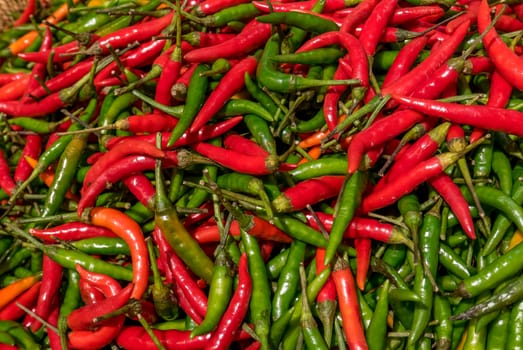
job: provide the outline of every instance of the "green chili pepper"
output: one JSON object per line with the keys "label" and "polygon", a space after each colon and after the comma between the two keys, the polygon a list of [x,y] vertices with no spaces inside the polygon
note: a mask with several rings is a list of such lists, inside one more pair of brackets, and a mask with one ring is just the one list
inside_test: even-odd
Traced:
{"label": "green chili pepper", "polygon": [[267,42],[264,49],[257,68],[256,76],[260,84],[272,91],[284,93],[289,93],[321,86],[357,84],[358,80],[330,80],[312,79],[300,76],[299,75],[287,74],[278,71],[277,64],[270,59],[277,54],[279,49],[279,39],[277,34],[274,34]]}
{"label": "green chili pepper", "polygon": [[505,349],[513,350],[521,348],[523,341],[523,301],[520,301],[513,306],[510,314],[508,334],[507,335],[507,340]]}
{"label": "green chili pepper", "polygon": [[[60,157],[65,150],[70,141],[73,139],[73,135],[64,135],[56,141],[44,152],[39,157],[37,165],[33,170],[28,179],[21,184],[11,196],[9,201],[13,202],[24,189],[33,181],[55,161],[60,158]],[[96,99],[92,99],[87,106],[79,118],[82,121],[88,123],[96,110],[97,104],[98,103]],[[68,129],[68,131],[75,131],[80,129],[82,127],[77,123],[73,123]]]}
{"label": "green chili pepper", "polygon": [[438,323],[435,327],[436,343],[436,348],[442,350],[449,349],[451,344],[452,331],[453,327],[452,321],[449,320],[451,313],[451,307],[449,299],[438,294],[434,296],[433,310],[434,318]]}
{"label": "green chili pepper", "polygon": [[244,76],[245,86],[250,95],[256,100],[268,111],[274,116],[279,108],[270,97],[253,81],[251,76],[246,72]]}
{"label": "green chili pepper", "polygon": [[234,275],[231,262],[228,258],[225,249],[221,244],[217,248],[213,275],[208,296],[208,308],[204,319],[201,324],[194,328],[191,333],[191,337],[207,333],[213,330],[219,322],[229,303],[232,294],[233,284],[233,279]]}
{"label": "green chili pepper", "polygon": [[65,198],[65,194],[69,189],[75,178],[78,165],[84,149],[87,144],[87,134],[81,134],[75,135],[65,148],[63,153],[60,157],[56,170],[53,182],[52,183],[47,194],[45,203],[42,210],[42,216],[44,217],[53,215],[57,213]]}
{"label": "green chili pepper", "polygon": [[491,263],[478,271],[478,273],[467,278],[462,281],[455,292],[457,295],[465,297],[472,297],[480,294],[487,290],[494,288],[500,283],[510,278],[519,274],[523,268],[521,264],[521,254],[523,254],[523,245],[519,244],[503,255],[500,256]]}
{"label": "green chili pepper", "polygon": [[345,54],[344,51],[337,48],[322,48],[298,53],[288,54],[281,54],[275,56],[271,59],[277,62],[282,63],[307,64],[309,65],[322,64],[332,64],[337,62],[337,60]]}
{"label": "green chili pepper", "polygon": [[208,71],[207,65],[203,64],[199,64],[191,76],[186,97],[183,113],[171,134],[168,143],[168,147],[174,144],[178,138],[182,136],[184,132],[188,129],[205,101],[206,96],[209,83],[208,82],[208,77],[201,74]]}
{"label": "green chili pepper", "polygon": [[360,205],[364,189],[365,189],[367,181],[367,175],[365,172],[357,171],[351,176],[345,179],[335,210],[335,218],[330,233],[325,255],[325,263],[326,265],[330,263],[334,257],[337,249],[343,238],[343,235],[355,214],[357,209]]}
{"label": "green chili pepper", "polygon": [[408,340],[407,346],[411,347],[418,343],[422,336],[429,322],[433,303],[433,297],[434,293],[431,281],[427,274],[435,276],[438,268],[439,250],[440,209],[440,201],[424,216],[420,230],[419,245],[421,262],[415,266],[415,279],[414,290],[420,297],[421,303],[416,305],[414,309],[412,325]]}
{"label": "green chili pepper", "polygon": [[289,250],[290,249],[286,265],[283,268],[280,274],[272,302],[272,317],[273,321],[278,319],[290,306],[299,285],[299,275],[298,271],[300,263],[302,263],[305,255],[305,243],[296,240],[291,243]]}
{"label": "green chili pepper", "polygon": [[462,279],[469,277],[471,274],[466,264],[459,255],[455,253],[452,249],[445,244],[440,242],[439,251],[439,261],[444,268],[449,272],[453,274]]}
{"label": "green chili pepper", "polygon": [[84,253],[88,254],[99,255],[117,255],[121,254],[130,256],[129,246],[120,238],[114,237],[94,237],[71,242],[71,245]]}
{"label": "green chili pepper", "polygon": [[511,196],[512,188],[512,171],[510,161],[506,153],[501,151],[497,149],[494,149],[492,159],[492,169],[498,178],[500,190],[506,194]]}
{"label": "green chili pepper", "polygon": [[507,342],[508,333],[510,316],[510,310],[507,309],[500,312],[497,318],[493,322],[489,328],[486,345],[486,349],[504,349]]}
{"label": "green chili pepper", "polygon": [[387,329],[388,301],[388,296],[390,283],[387,279],[378,290],[378,300],[370,323],[366,332],[369,349],[376,350],[384,349],[386,337]]}
{"label": "green chili pepper", "polygon": [[14,321],[1,320],[0,323],[0,331],[8,333],[15,341],[17,345],[24,349],[40,349],[41,347],[35,340],[31,334],[21,325]]}
{"label": "green chili pepper", "polygon": [[297,12],[274,12],[266,15],[258,16],[257,20],[263,23],[278,24],[285,24],[290,26],[294,26],[309,32],[321,33],[339,30],[338,26],[332,21],[309,13]]}
{"label": "green chili pepper", "polygon": [[308,225],[301,221],[289,215],[281,215],[273,217],[274,224],[288,235],[296,239],[314,246],[319,247],[327,247],[327,241],[320,232],[315,230]]}
{"label": "green chili pepper", "polygon": [[484,179],[489,177],[492,168],[493,152],[493,143],[485,143],[477,147],[474,158],[473,177],[476,179]]}
{"label": "green chili pepper", "polygon": [[274,121],[273,115],[267,110],[259,104],[253,101],[245,99],[230,99],[218,113],[221,115],[230,116],[235,116],[239,115],[252,114],[270,122]]}
{"label": "green chili pepper", "polygon": [[261,348],[266,349],[270,349],[269,338],[271,314],[272,307],[271,302],[271,290],[268,279],[266,266],[261,254],[258,243],[255,238],[243,230],[240,230],[242,243],[248,258],[249,268],[253,284],[252,293],[249,306],[250,310],[250,317],[255,329],[256,334],[260,338]]}
{"label": "green chili pepper", "polygon": [[[494,222],[490,235],[485,243],[482,248],[482,255],[488,255],[496,248],[509,228],[513,222],[503,213],[497,216]],[[523,175],[523,166],[517,164],[514,168],[512,172],[512,177],[514,185],[512,188],[511,194],[510,196],[514,202],[520,206],[523,204],[523,183],[518,178]]]}
{"label": "green chili pepper", "polygon": [[160,168],[157,166],[155,172],[156,185],[155,206],[155,222],[175,252],[188,266],[195,274],[209,283],[212,279],[214,264],[194,238],[188,232],[179,218],[176,209],[172,204],[167,197]]}
{"label": "green chili pepper", "polygon": [[0,265],[0,276],[12,270],[23,263],[23,262],[31,257],[32,253],[32,249],[28,247],[22,247],[9,256]]}
{"label": "green chili pepper", "polygon": [[243,120],[256,141],[261,147],[271,154],[276,155],[277,151],[276,142],[272,133],[266,120],[256,115],[252,114],[246,114]]}

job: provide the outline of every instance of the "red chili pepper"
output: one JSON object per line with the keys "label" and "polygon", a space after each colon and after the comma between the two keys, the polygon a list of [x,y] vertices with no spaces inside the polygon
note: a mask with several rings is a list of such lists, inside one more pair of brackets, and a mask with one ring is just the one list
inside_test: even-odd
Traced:
{"label": "red chili pepper", "polygon": [[76,264],[75,268],[79,275],[81,280],[87,281],[90,285],[100,290],[104,295],[108,295],[113,296],[118,294],[122,289],[119,283],[113,278],[107,275],[87,270],[80,265]]}
{"label": "red chili pepper", "polygon": [[[35,308],[35,313],[43,319],[47,319],[52,309],[53,304],[58,298],[58,293],[61,286],[63,267],[44,254],[43,258],[42,273],[42,284],[40,290],[39,289],[38,301]],[[24,321],[24,326],[30,328],[34,333],[42,326],[41,322],[29,315],[28,315]]]}
{"label": "red chili pepper", "polygon": [[133,269],[133,283],[134,285],[131,297],[135,299],[141,299],[148,286],[149,270],[148,252],[144,237],[140,227],[137,223],[124,213],[115,209],[98,207],[90,210],[90,217],[93,224],[107,228],[111,230],[126,242],[130,249]]}
{"label": "red chili pepper", "polygon": [[457,28],[445,42],[432,49],[429,56],[414,68],[394,82],[389,86],[385,87],[381,90],[382,95],[393,94],[408,95],[434,72],[440,65],[451,57],[454,53],[465,37],[471,22],[466,21]]}
{"label": "red chili pepper", "polygon": [[[254,215],[249,215],[250,223],[243,229],[252,236],[262,240],[286,243],[292,242],[292,238],[271,223]],[[218,226],[213,222],[209,224],[198,226],[192,233],[197,241],[202,244],[220,241],[220,234]],[[229,233],[235,237],[239,237],[241,233],[240,230],[240,223],[235,219],[231,224]]]}
{"label": "red chili pepper", "polygon": [[396,8],[392,16],[389,21],[389,25],[399,25],[404,23],[418,20],[422,20],[432,22],[439,19],[445,14],[445,10],[439,5],[419,5],[421,6],[401,7]]}
{"label": "red chili pepper", "polygon": [[12,81],[7,83],[0,88],[0,101],[13,101],[21,97],[26,91],[27,86],[31,78],[30,74],[26,74],[17,80]]}
{"label": "red chili pepper", "polygon": [[19,101],[10,101],[0,102],[0,112],[1,112],[13,117],[19,117],[23,116],[28,117],[41,117],[55,112],[66,105],[68,96],[63,93],[57,92],[48,96],[37,102],[29,103],[23,103]]}
{"label": "red chili pepper", "polygon": [[216,328],[212,334],[211,338],[205,349],[208,350],[228,349],[234,339],[234,334],[240,327],[249,308],[249,303],[252,290],[252,281],[248,269],[247,254],[243,253],[240,258],[238,268],[238,284],[227,308]]}
{"label": "red chili pepper", "polygon": [[176,46],[168,60],[163,67],[159,76],[155,92],[155,101],[161,104],[166,105],[171,105],[171,88],[174,84],[180,75],[182,64],[182,50],[180,46]]}
{"label": "red chili pepper", "polygon": [[129,131],[136,134],[146,134],[172,130],[176,126],[178,119],[172,117],[172,116],[160,113],[150,113],[152,114],[137,115],[133,115],[117,121],[114,125],[115,129]]}
{"label": "red chili pepper", "polygon": [[368,150],[376,146],[383,144],[404,132],[423,119],[423,115],[414,111],[402,109],[397,111],[390,115],[375,122],[369,127],[360,132],[355,135],[349,144],[348,149],[348,173],[354,173],[359,167],[364,153]]}
{"label": "red chili pepper", "polygon": [[130,191],[145,207],[150,208],[154,208],[154,201],[155,189],[150,180],[146,176],[141,173],[137,173],[129,176],[123,179],[123,182]]}
{"label": "red chili pepper", "polygon": [[[154,333],[161,343],[168,350],[184,349],[187,350],[196,350],[203,349],[209,342],[212,333],[209,333],[191,338],[190,335],[191,331],[167,330],[161,330],[153,329]],[[156,350],[157,348],[150,337],[146,332],[144,328],[140,326],[128,326],[123,329],[116,339],[117,344],[123,348],[130,350]],[[238,331],[233,333],[234,340],[239,341],[249,339],[250,335],[243,331]]]}
{"label": "red chili pepper", "polygon": [[197,133],[225,104],[233,95],[243,88],[244,84],[244,77],[245,73],[253,75],[257,66],[257,61],[255,57],[250,56],[243,59],[235,65],[225,74],[216,87],[211,93],[196,116],[189,130],[190,133]]}
{"label": "red chili pepper", "polygon": [[340,28],[340,32],[351,33],[357,26],[365,21],[369,16],[375,7],[379,2],[378,0],[364,0],[358,4],[350,15],[346,16],[342,25]]}
{"label": "red chili pepper", "polygon": [[363,213],[367,213],[387,206],[393,203],[406,194],[411,192],[422,183],[439,174],[450,165],[457,161],[462,155],[458,153],[449,152],[437,155],[414,166],[409,172],[408,176],[403,176],[392,179],[378,191],[373,192],[363,199],[361,208]]}
{"label": "red chili pepper", "polygon": [[518,19],[513,17],[509,15],[501,14],[503,15],[499,16],[494,27],[498,30],[505,32],[511,32],[516,31],[523,30],[523,22]]}
{"label": "red chili pepper", "polygon": [[35,305],[38,300],[38,296],[39,292],[42,282],[40,281],[24,292],[12,302],[7,305],[0,310],[0,320],[17,320],[25,315],[25,311],[16,304],[20,304],[30,309]]}
{"label": "red chili pepper", "polygon": [[0,151],[0,189],[4,190],[6,193],[10,195],[15,189],[16,188],[16,184],[12,178],[10,173],[10,169],[9,165],[6,160],[2,151]]}
{"label": "red chili pepper", "polygon": [[22,13],[13,23],[13,27],[16,27],[26,23],[30,20],[31,16],[35,15],[36,7],[36,0],[28,0],[25,7],[23,12]]}
{"label": "red chili pepper", "polygon": [[131,294],[133,285],[129,283],[126,287],[118,291],[117,294],[111,295],[104,299],[96,303],[86,305],[73,310],[67,317],[67,325],[73,331],[94,329],[98,327],[104,327],[109,325],[115,321],[114,318],[107,319],[101,322],[96,322],[99,317],[119,309],[127,303]]}
{"label": "red chili pepper", "polygon": [[398,53],[391,66],[388,70],[385,76],[382,87],[390,86],[389,85],[399,79],[402,75],[406,74],[412,65],[416,60],[419,54],[424,48],[428,41],[428,37],[424,35],[413,39],[402,47]]}
{"label": "red chili pepper", "polygon": [[[27,86],[27,91],[22,97],[20,101],[25,103],[33,101],[33,98],[31,92],[38,87],[39,87],[42,81],[45,81],[45,76],[47,72],[47,68],[45,63],[35,63],[30,74],[31,78]],[[44,36],[39,51],[41,53],[47,52],[51,49],[52,45],[52,34],[50,28],[46,26]]]}
{"label": "red chili pepper", "polygon": [[235,133],[232,133],[225,136],[223,140],[223,146],[227,149],[232,150],[253,156],[265,157],[269,155],[269,153],[255,142],[240,135]]}
{"label": "red chili pepper", "polygon": [[84,350],[100,349],[109,344],[120,332],[126,317],[124,315],[115,317],[111,323],[93,331],[87,330],[79,330],[73,331],[68,334],[68,338],[71,348]]}
{"label": "red chili pepper", "polygon": [[304,209],[309,205],[313,205],[338,195],[342,187],[345,177],[344,175],[326,175],[302,181],[293,186],[286,189],[278,196],[274,199],[272,203],[277,212],[281,212],[298,211]]}
{"label": "red chili pepper", "polygon": [[364,50],[370,56],[374,55],[378,44],[382,36],[389,21],[393,14],[398,2],[397,0],[391,0],[389,1],[382,1],[377,4],[364,22],[361,33],[359,37]]}
{"label": "red chili pepper", "polygon": [[82,77],[89,73],[92,67],[93,63],[93,59],[88,58],[88,59],[82,61],[68,69],[57,75],[51,78],[46,81],[44,86],[39,86],[34,89],[30,94],[36,99],[44,97],[50,93],[54,93],[71,86],[76,82]]}
{"label": "red chili pepper", "polygon": [[256,157],[227,149],[207,143],[200,142],[193,145],[194,150],[223,166],[232,170],[242,173],[254,175],[266,175],[278,170],[280,164],[277,155],[269,155],[265,157],[260,156]]}
{"label": "red chili pepper", "polygon": [[[491,75],[490,84],[487,103],[486,105],[492,107],[505,108],[509,101],[512,94],[512,85],[495,69]],[[470,135],[469,140],[470,144],[474,142],[483,136],[486,131],[480,128],[474,128]]]}
{"label": "red chili pepper", "polygon": [[109,54],[109,48],[116,49],[122,48],[135,41],[140,42],[151,38],[158,35],[171,23],[174,14],[172,10],[168,14],[152,20],[147,20],[140,22],[128,27],[117,30],[98,39],[87,51],[92,48],[101,48],[101,54]]}
{"label": "red chili pepper", "polygon": [[[317,2],[314,0],[307,0],[303,1],[288,2],[286,1],[277,2],[273,2],[269,5],[266,1],[252,1],[253,5],[259,10],[265,13],[274,12],[285,12],[297,10],[311,10]],[[347,6],[345,0],[326,0],[323,9],[325,13],[331,12],[345,8]]]}
{"label": "red chili pepper", "polygon": [[449,86],[455,85],[460,75],[464,70],[467,61],[459,56],[455,58],[452,58],[435,70],[431,76],[426,81],[421,84],[419,88],[412,92],[411,96],[419,98],[432,99],[438,98]]}
{"label": "red chili pepper", "polygon": [[490,58],[486,56],[475,56],[467,58],[469,70],[466,72],[469,74],[474,75],[482,73],[488,73],[493,71],[494,67]]}
{"label": "red chili pepper", "polygon": [[204,292],[199,288],[197,283],[192,277],[182,261],[175,254],[173,250],[169,257],[168,263],[173,273],[177,286],[179,286],[190,304],[199,315],[199,316],[204,317],[207,310],[207,298]]}
{"label": "red chili pepper", "polygon": [[[195,133],[185,132],[170,148],[176,148],[211,139],[220,136],[229,131],[243,120],[243,117],[237,116],[226,120],[220,123],[211,125],[207,125],[201,128],[198,132]],[[119,137],[112,137],[107,143],[106,148],[111,149],[124,140],[139,140],[147,142],[155,146],[155,142],[156,134],[150,134],[148,135],[127,136]],[[164,132],[161,136],[162,149],[167,149],[167,144],[171,134],[170,132]]]}
{"label": "red chili pepper", "polygon": [[29,229],[30,234],[46,243],[55,243],[58,241],[71,241],[97,237],[117,237],[111,230],[101,227],[81,222],[71,222],[44,229],[34,228]]}
{"label": "red chili pepper", "polygon": [[331,275],[334,281],[336,288],[344,333],[350,349],[367,349],[368,347],[365,336],[363,325],[360,314],[359,303],[353,275],[347,262],[343,258],[338,258],[335,264]]}
{"label": "red chili pepper", "polygon": [[182,38],[195,48],[202,48],[217,45],[229,40],[235,38],[237,34],[229,33],[216,33],[208,32],[195,31],[182,35]]}
{"label": "red chili pepper", "polygon": [[[334,282],[330,276],[327,281],[319,293],[316,299],[318,303],[322,303],[326,301],[335,302],[336,300],[336,289]],[[315,254],[316,262],[316,273],[317,275],[323,271],[328,266],[323,263],[325,259],[325,248],[318,247],[316,250],[316,256]]]}
{"label": "red chili pepper", "polygon": [[429,182],[445,201],[455,215],[467,236],[472,239],[476,239],[474,224],[467,202],[463,196],[460,189],[452,180],[448,175],[443,173],[430,179]]}
{"label": "red chili pepper", "polygon": [[161,158],[165,157],[165,152],[155,147],[153,144],[143,141],[131,139],[124,139],[108,151],[96,161],[88,171],[85,176],[81,192],[83,195],[97,178],[99,178],[104,171],[123,158],[130,155],[139,155],[148,156],[154,158]]}
{"label": "red chili pepper", "polygon": [[0,73],[0,87],[17,80],[21,79],[26,76],[27,76],[27,73],[23,72],[24,73],[20,72],[21,73]]}
{"label": "red chili pepper", "polygon": [[[494,65],[503,77],[511,84],[521,90],[523,89],[523,79],[520,78],[523,76],[523,60],[510,49],[499,36],[495,29],[491,28],[485,35],[482,40],[490,58],[491,58]],[[485,0],[482,0],[479,8],[478,17],[478,28],[479,32],[484,32],[491,23],[489,3]]]}
{"label": "red chili pepper", "polygon": [[[323,106],[323,112],[326,124],[329,130],[333,130],[339,122],[338,109],[338,104],[340,99],[343,94],[349,87],[345,85],[333,85],[328,87],[324,97]],[[348,79],[350,76],[346,71],[342,65],[338,65],[338,66],[333,75],[333,79],[338,80]]]}
{"label": "red chili pepper", "polygon": [[[158,39],[143,43],[136,48],[122,55],[119,59],[122,65],[127,68],[138,67],[144,65],[149,65],[159,56],[167,41],[166,39]],[[98,72],[94,79],[94,85],[97,86],[102,81],[116,75],[118,71],[118,64],[114,61]]]}
{"label": "red chili pepper", "polygon": [[412,98],[408,97],[393,95],[392,98],[403,105],[430,116],[441,118],[459,124],[468,124],[472,126],[489,130],[500,131],[519,136],[523,136],[523,124],[520,123],[523,117],[523,113],[518,111],[487,106],[471,105],[463,105],[456,103],[443,102],[430,100]]}
{"label": "red chili pepper", "polygon": [[250,2],[250,0],[206,0],[201,2],[192,9],[192,11],[199,16],[205,16],[213,14],[221,10],[226,8],[244,3]]}
{"label": "red chili pepper", "polygon": [[354,245],[356,252],[356,260],[357,264],[356,271],[356,284],[360,290],[364,290],[371,259],[372,242],[370,239],[362,238],[356,238],[354,241]]}
{"label": "red chili pepper", "polygon": [[85,304],[92,304],[97,303],[103,300],[104,298],[104,294],[98,289],[88,281],[84,279],[80,279],[78,283],[79,283],[80,293],[82,300]]}
{"label": "red chili pepper", "polygon": [[24,147],[22,151],[21,156],[16,168],[13,176],[13,180],[17,183],[21,183],[25,181],[29,176],[32,173],[33,169],[24,157],[28,156],[37,160],[41,152],[42,144],[42,139],[40,135],[36,134],[29,134],[26,138]]}
{"label": "red chili pepper", "polygon": [[396,161],[383,178],[378,182],[374,188],[374,191],[378,191],[388,182],[402,176],[420,162],[426,160],[436,152],[445,139],[451,124],[449,123],[442,123],[428,132],[417,140],[402,157],[397,157]]}

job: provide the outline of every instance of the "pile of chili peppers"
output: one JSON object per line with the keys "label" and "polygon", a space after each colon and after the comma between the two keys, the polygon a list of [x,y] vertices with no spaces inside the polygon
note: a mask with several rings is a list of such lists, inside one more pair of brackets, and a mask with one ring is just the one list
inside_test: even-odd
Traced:
{"label": "pile of chili peppers", "polygon": [[0,34],[0,349],[9,349],[443,349],[521,349],[523,345],[523,143],[523,5],[520,1],[454,0],[324,0],[280,1],[212,0],[177,2],[150,0],[29,1],[24,12],[11,14],[15,24]]}

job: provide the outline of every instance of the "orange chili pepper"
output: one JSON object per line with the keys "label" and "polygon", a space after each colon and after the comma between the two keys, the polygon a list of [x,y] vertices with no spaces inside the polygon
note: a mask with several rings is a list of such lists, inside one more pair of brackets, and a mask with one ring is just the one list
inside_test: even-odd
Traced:
{"label": "orange chili pepper", "polygon": [[329,132],[327,131],[318,131],[313,134],[300,142],[298,145],[298,147],[305,149],[316,146],[320,145],[322,140],[327,136]]}
{"label": "orange chili pepper", "polygon": [[31,287],[39,281],[41,277],[41,273],[33,275],[20,279],[5,287],[0,290],[0,309],[7,305],[22,293]]}
{"label": "orange chili pepper", "polygon": [[149,265],[148,250],[140,226],[130,217],[122,212],[112,208],[96,207],[91,210],[90,215],[91,220],[94,225],[101,226],[110,229],[127,243],[130,249],[133,271],[133,289],[131,294],[131,298],[140,299],[148,287],[149,273]]}
{"label": "orange chili pepper", "polygon": [[31,77],[29,73],[20,79],[15,80],[8,83],[4,85],[0,88],[0,101],[6,101],[15,100],[21,97],[25,92]]}
{"label": "orange chili pepper", "polygon": [[[315,160],[319,158],[321,155],[322,154],[322,150],[320,146],[314,146],[307,152],[311,159]],[[310,160],[307,158],[302,158],[298,163],[298,165],[308,162]]]}
{"label": "orange chili pepper", "polygon": [[[38,30],[32,30],[19,38],[8,46],[12,55],[15,55],[25,50],[39,35]],[[45,21],[52,24],[56,24],[61,21],[67,17],[69,11],[68,4],[64,3],[54,11],[51,15],[47,17]],[[73,0],[73,3],[76,3],[80,0]],[[40,27],[44,27],[45,25],[41,23]]]}

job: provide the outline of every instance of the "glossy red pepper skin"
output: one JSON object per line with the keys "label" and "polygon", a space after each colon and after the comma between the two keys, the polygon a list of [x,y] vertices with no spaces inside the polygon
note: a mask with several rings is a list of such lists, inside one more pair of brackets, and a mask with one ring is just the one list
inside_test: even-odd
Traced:
{"label": "glossy red pepper skin", "polygon": [[6,193],[10,195],[15,189],[16,188],[16,184],[13,179],[10,173],[10,168],[4,155],[0,150],[0,189],[4,190]]}
{"label": "glossy red pepper skin", "polygon": [[248,269],[247,254],[243,253],[240,258],[238,268],[238,285],[223,316],[212,335],[207,346],[204,348],[207,350],[227,350],[232,343],[234,338],[234,334],[240,327],[246,314],[249,309],[249,303],[252,291],[252,281]]}
{"label": "glossy red pepper skin", "polygon": [[25,144],[21,154],[20,160],[18,163],[13,176],[13,180],[17,183],[22,183],[29,177],[33,170],[29,163],[26,161],[25,156],[28,156],[34,159],[38,159],[42,149],[42,137],[36,133],[27,135]]}
{"label": "glossy red pepper skin", "polygon": [[[217,124],[207,125],[203,127],[198,132],[194,133],[186,132],[169,148],[175,148],[185,146],[210,139],[220,136],[229,131],[237,125],[243,120],[243,116],[238,116],[226,120]],[[106,146],[109,150],[114,147],[119,143],[126,139],[133,140],[139,140],[147,142],[155,146],[155,142],[156,134],[150,134],[148,135],[125,136],[119,137],[114,137],[109,140]],[[170,132],[161,132],[161,141],[162,149],[167,149],[167,144],[171,134]]]}
{"label": "glossy red pepper skin", "polygon": [[50,227],[45,229],[33,228],[28,229],[30,234],[46,243],[55,243],[58,241],[71,241],[97,237],[117,237],[111,230],[101,227],[81,222],[69,222],[61,225]]}
{"label": "glossy red pepper skin", "polygon": [[256,57],[250,56],[243,59],[232,67],[224,76],[220,81],[217,87],[210,94],[198,113],[195,117],[188,133],[197,133],[203,126],[209,122],[212,118],[225,104],[232,96],[244,87],[244,76],[246,72],[251,76],[255,73],[257,65]]}
{"label": "glossy red pepper skin", "polygon": [[[42,285],[39,291],[38,301],[34,312],[43,319],[47,319],[52,309],[54,302],[58,300],[58,293],[61,285],[63,269],[62,266],[55,262],[45,255],[43,257],[43,264],[42,269],[43,273],[42,278]],[[33,317],[28,317],[24,322],[25,326],[30,328],[35,333],[42,325],[42,323]]]}
{"label": "glossy red pepper skin", "polygon": [[233,38],[218,44],[211,46],[204,47],[196,49],[184,55],[184,59],[190,62],[212,62],[218,58],[240,58],[252,52],[258,48],[262,47],[269,38],[271,34],[271,25],[266,23],[261,23],[253,19],[242,29],[242,31]]}
{"label": "glossy red pepper skin", "polygon": [[[485,47],[495,67],[506,80],[515,87],[522,91],[523,87],[523,79],[521,78],[523,75],[523,59],[515,54],[504,42],[499,36],[495,29],[491,28],[482,39]],[[478,19],[477,23],[479,32],[484,32],[491,23],[489,3],[485,0],[482,0],[478,11]]]}
{"label": "glossy red pepper skin", "polygon": [[120,159],[133,154],[137,154],[151,157],[160,158],[164,157],[165,155],[164,151],[160,150],[150,143],[138,140],[129,139],[127,140],[123,140],[100,157],[97,160],[88,171],[85,176],[82,188],[81,193],[85,193],[87,189],[101,174],[105,170]]}
{"label": "glossy red pepper skin", "polygon": [[[442,102],[431,100],[419,99],[393,95],[393,99],[405,106],[411,108],[427,115],[444,119],[457,124],[468,124],[472,126],[484,129],[505,132],[519,136],[523,136],[523,124],[519,122],[523,119],[523,113],[518,111],[487,106],[471,105],[463,105],[456,103]],[[494,114],[497,118],[491,118]]]}
{"label": "glossy red pepper skin", "polygon": [[207,143],[200,142],[192,145],[193,149],[199,153],[226,167],[238,172],[253,175],[266,175],[272,173],[278,169],[280,165],[277,156],[271,155],[264,157],[257,157],[226,149]]}
{"label": "glossy red pepper skin", "polygon": [[112,312],[124,306],[130,297],[132,289],[132,283],[111,296],[96,303],[86,305],[72,311],[67,318],[67,324],[70,329],[74,331],[77,330],[83,330],[94,329],[97,327],[108,325],[114,320],[110,319],[101,322],[95,323],[95,319],[107,313]]}

